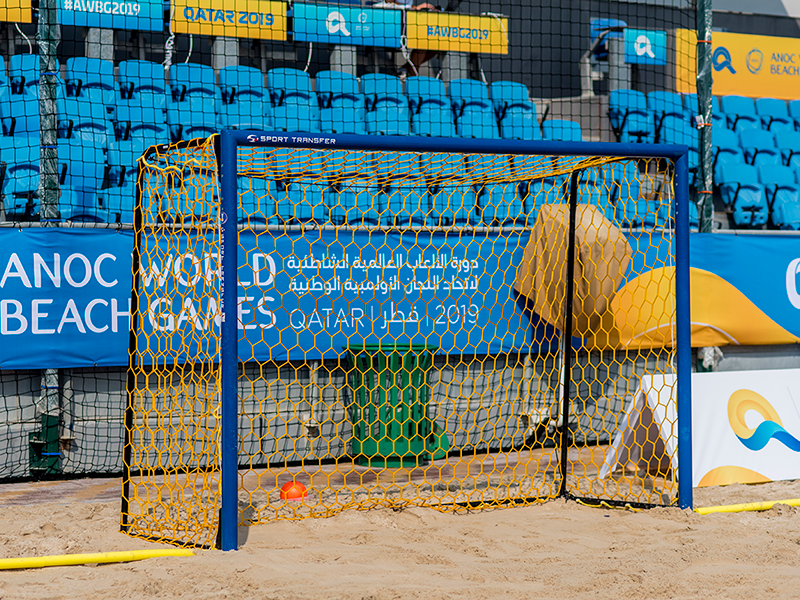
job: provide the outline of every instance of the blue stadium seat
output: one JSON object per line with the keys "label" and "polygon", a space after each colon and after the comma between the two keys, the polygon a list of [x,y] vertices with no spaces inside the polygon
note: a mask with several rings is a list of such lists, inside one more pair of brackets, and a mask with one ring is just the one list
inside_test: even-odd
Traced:
{"label": "blue stadium seat", "polygon": [[366,135],[365,111],[363,107],[342,107],[339,106],[330,108],[323,108],[319,110],[320,128],[322,132],[335,134],[340,133]]}
{"label": "blue stadium seat", "polygon": [[800,230],[800,194],[786,190],[778,190],[773,201],[771,216],[772,224],[782,230],[796,231]]}
{"label": "blue stadium seat", "polygon": [[102,187],[105,177],[105,158],[102,149],[97,146],[78,141],[67,140],[58,144],[59,179],[60,185],[67,186],[75,190],[79,196],[80,206],[87,208],[95,206],[96,191]]}
{"label": "blue stadium seat", "polygon": [[312,90],[310,76],[306,72],[291,68],[274,68],[267,73],[267,87],[274,107],[289,105],[304,105],[317,107],[318,103],[316,96]]}
{"label": "blue stadium seat", "polygon": [[276,179],[284,182],[305,176],[311,176],[325,171],[327,159],[326,152],[308,149],[282,148],[275,148],[271,150],[272,166]]}
{"label": "blue stadium seat", "polygon": [[167,111],[167,122],[169,126],[172,141],[188,140],[200,137],[206,137],[215,133],[219,130],[217,119],[214,109],[214,102],[207,98],[192,96],[186,101],[174,103]]}
{"label": "blue stadium seat", "polygon": [[441,108],[428,104],[424,111],[417,113],[412,116],[411,130],[414,135],[429,137],[456,137],[456,132],[451,111],[449,107]]}
{"label": "blue stadium seat", "polygon": [[219,70],[219,85],[224,103],[229,104],[244,100],[266,102],[270,100],[267,90],[264,84],[264,77],[261,71],[253,67],[239,66],[228,66]]}
{"label": "blue stadium seat", "polygon": [[166,109],[167,93],[167,86],[165,78],[164,68],[161,64],[140,60],[121,61],[118,66],[120,91],[121,99],[134,100],[142,106],[156,107],[162,110]]}
{"label": "blue stadium seat", "polygon": [[3,196],[3,202],[6,220],[31,220],[38,216],[39,209],[38,204],[39,167],[40,151],[38,143],[34,145],[29,143],[23,144],[17,139],[11,151],[5,150],[0,165],[0,192]]}
{"label": "blue stadium seat", "polygon": [[6,102],[0,103],[0,118],[4,135],[18,137],[38,137],[40,133],[39,106],[36,98],[29,95],[12,94]]}
{"label": "blue stadium seat", "polygon": [[29,94],[38,98],[39,74],[39,56],[34,54],[18,54],[9,57],[9,78],[12,94]]}
{"label": "blue stadium seat", "polygon": [[106,150],[110,141],[114,140],[114,131],[108,119],[105,105],[88,97],[69,97],[59,102],[58,137],[73,140],[79,140],[89,145],[95,145]]}
{"label": "blue stadium seat", "polygon": [[[605,30],[606,34],[603,39],[595,48],[593,57],[597,60],[604,61],[608,61],[608,49],[606,41],[612,39],[622,39],[623,35],[622,30],[627,27],[626,22],[619,19],[611,18],[592,18],[590,21],[590,38],[592,44]],[[615,29],[612,31],[608,30]]]}
{"label": "blue stadium seat", "polygon": [[477,210],[472,212],[471,221],[474,225],[485,226],[500,226],[517,224],[525,225],[525,216],[522,209],[522,202],[519,195],[517,183],[495,183],[478,186],[475,194]]}
{"label": "blue stadium seat", "polygon": [[118,102],[115,110],[114,131],[118,141],[139,140],[146,146],[170,142],[170,136],[164,112],[159,108],[149,105],[143,105],[137,102],[137,98],[132,100],[122,100]]}
{"label": "blue stadium seat", "polygon": [[379,105],[378,107],[366,114],[366,124],[367,132],[371,135],[398,135],[405,136],[410,135],[410,128],[409,115],[407,106],[399,105],[392,107]]}
{"label": "blue stadium seat", "polygon": [[359,91],[359,83],[355,76],[341,71],[319,71],[315,78],[317,96],[321,107],[326,108],[344,108],[365,107],[365,98]]}
{"label": "blue stadium seat", "polygon": [[195,63],[177,63],[170,66],[170,85],[172,102],[180,103],[194,99],[200,99],[205,101],[214,100],[215,104],[212,108],[216,111],[221,103],[221,91],[217,86],[213,67]]}
{"label": "blue stadium seat", "polygon": [[424,175],[428,178],[430,186],[430,207],[431,214],[428,220],[430,224],[438,226],[461,225],[467,224],[473,216],[476,202],[475,193],[472,187],[474,181],[468,175],[465,160],[462,156],[455,154],[430,153],[423,156],[421,164]]}
{"label": "blue stadium seat", "polygon": [[459,136],[463,138],[498,139],[499,135],[497,124],[493,110],[467,110],[461,114],[456,123],[456,129]]}
{"label": "blue stadium seat", "polygon": [[108,187],[131,187],[135,185],[136,181],[136,168],[138,159],[142,156],[147,146],[142,140],[135,139],[133,140],[114,142],[109,145],[107,156],[107,164],[105,180]]}
{"label": "blue stadium seat", "polygon": [[219,202],[216,174],[196,170],[192,171],[185,171],[182,178],[178,177],[172,179],[172,185],[165,196],[162,206],[163,216],[171,219],[175,222],[184,222],[199,219],[207,219]]}
{"label": "blue stadium seat", "polygon": [[652,113],[647,107],[647,100],[643,93],[632,90],[612,90],[609,95],[609,117],[612,129],[618,141],[626,143],[636,142],[643,143],[651,143],[654,139],[654,119]]}
{"label": "blue stadium seat", "polygon": [[502,139],[515,139],[533,141],[542,139],[540,126],[537,120],[535,111],[530,111],[526,112],[515,112],[507,113],[500,123],[500,131]]}
{"label": "blue stadium seat", "polygon": [[794,131],[780,130],[775,133],[776,146],[780,150],[783,163],[794,168],[800,167],[800,132]]}
{"label": "blue stadium seat", "polygon": [[327,159],[324,170],[326,177],[330,180],[336,181],[347,178],[359,177],[365,178],[371,169],[371,153],[359,150],[327,150],[324,154]]}
{"label": "blue stadium seat", "polygon": [[578,183],[578,202],[581,204],[590,204],[599,208],[610,220],[614,221],[614,203],[612,199],[614,194],[617,190],[614,178],[614,171],[613,167],[587,169],[582,171],[579,176]]}
{"label": "blue stadium seat", "polygon": [[755,102],[756,111],[760,118],[762,128],[774,132],[785,130],[794,131],[794,121],[789,115],[786,101],[773,98],[757,98]]}
{"label": "blue stadium seat", "polygon": [[309,105],[288,103],[273,107],[272,112],[272,117],[274,128],[279,131],[300,132],[319,132],[319,126],[316,110]]}
{"label": "blue stadium seat", "polygon": [[788,110],[789,114],[794,121],[795,129],[800,129],[800,100],[792,100],[788,102]]}
{"label": "blue stadium seat", "polygon": [[407,109],[408,105],[407,100],[403,92],[401,79],[393,76],[384,74],[367,74],[361,77],[361,89],[365,99],[367,110],[371,111],[381,107],[393,107],[391,108],[403,107]]}
{"label": "blue stadium seat", "polygon": [[528,89],[524,84],[512,81],[494,81],[489,87],[493,105],[498,121],[502,121],[509,112],[523,114],[533,112],[535,115],[536,109],[535,105],[530,101]]}
{"label": "blue stadium seat", "polygon": [[407,153],[399,152],[390,154],[378,153],[371,154],[369,158],[369,166],[361,168],[362,173],[373,173],[375,177],[382,186],[392,185],[403,186],[409,186],[426,185],[422,168],[422,155],[417,153]]}
{"label": "blue stadium seat", "polygon": [[509,155],[497,154],[489,154],[475,155],[473,154],[466,157],[466,172],[470,180],[475,183],[490,181],[496,182],[501,181],[510,181],[513,177],[513,173],[511,157]]}
{"label": "blue stadium seat", "polygon": [[728,128],[738,133],[742,130],[761,127],[761,120],[756,111],[755,104],[752,98],[734,95],[730,95],[721,97],[720,105],[727,118]]}
{"label": "blue stadium seat", "polygon": [[760,129],[744,129],[739,132],[740,145],[744,152],[746,162],[757,167],[765,165],[780,165],[782,161],[780,151],[776,148],[775,143],[774,136],[771,132]]}
{"label": "blue stadium seat", "polygon": [[465,112],[475,110],[482,112],[485,111],[492,111],[492,106],[486,85],[479,81],[468,79],[457,79],[449,82],[449,93],[454,114],[458,120]]}
{"label": "blue stadium seat", "polygon": [[647,200],[641,197],[641,178],[636,163],[632,161],[626,161],[622,163],[616,163],[612,168],[614,182],[617,192],[616,197],[615,212],[616,222],[623,227],[638,227],[643,225],[650,210],[650,206]]}
{"label": "blue stadium seat", "polygon": [[379,225],[384,208],[385,197],[378,186],[370,185],[360,180],[349,180],[335,185],[327,189],[325,193],[326,203],[330,211],[330,219],[333,224],[342,225],[346,224],[355,226],[366,225]]}
{"label": "blue stadium seat", "polygon": [[240,176],[237,181],[240,203],[238,219],[240,223],[266,223],[272,220],[275,214],[278,197],[277,185],[274,181],[258,177],[246,177]]}
{"label": "blue stadium seat", "polygon": [[659,142],[663,134],[663,130],[666,118],[670,116],[670,120],[665,124],[674,125],[677,120],[687,120],[682,98],[678,93],[663,91],[652,91],[647,96],[647,106],[654,116],[655,132],[655,139]]}
{"label": "blue stadium seat", "polygon": [[424,225],[431,210],[430,206],[431,200],[428,194],[428,190],[423,186],[410,185],[394,185],[383,188],[385,199],[381,204],[385,208],[382,214],[383,224],[391,226]]}
{"label": "blue stadium seat", "polygon": [[[694,121],[695,116],[699,114],[699,108],[697,95],[696,93],[684,94],[684,106],[687,117],[690,121]],[[716,125],[718,124],[727,128],[727,121],[725,116],[720,109],[717,97],[712,96],[712,124]]]}
{"label": "blue stadium seat", "polygon": [[5,61],[2,55],[0,55],[0,104],[8,100],[8,98],[11,92],[8,79],[6,75]]}
{"label": "blue stadium seat", "polygon": [[114,66],[112,62],[98,58],[72,57],[66,61],[66,88],[68,96],[80,97],[95,102],[102,102],[108,109],[112,109],[119,95],[119,89],[114,76]]}
{"label": "blue stadium seat", "polygon": [[800,193],[800,186],[797,185],[794,170],[788,166],[780,165],[778,166],[762,166],[758,168],[758,174],[759,180],[765,188],[768,204],[771,206],[776,193],[779,190],[784,189],[792,193]]}
{"label": "blue stadium seat", "polygon": [[107,188],[97,191],[97,205],[107,216],[108,222],[130,224],[134,223],[134,210],[136,194],[134,186],[128,185],[129,186]]}
{"label": "blue stadium seat", "polygon": [[301,182],[291,182],[278,189],[278,198],[276,215],[278,222],[287,224],[315,222],[320,224],[329,221],[328,210],[323,198],[325,186],[319,183]]}
{"label": "blue stadium seat", "polygon": [[714,155],[714,163],[715,177],[722,162],[737,163],[745,163],[744,153],[739,146],[739,141],[737,135],[720,124],[715,123],[712,128],[712,139]]}
{"label": "blue stadium seat", "polygon": [[467,176],[465,160],[462,156],[457,154],[435,153],[429,153],[422,156],[421,161],[421,170],[427,179],[430,186],[436,187],[442,185],[452,185],[464,183],[471,184],[472,182],[467,180]]}
{"label": "blue stadium seat", "polygon": [[244,95],[239,97],[234,103],[222,105],[219,116],[220,124],[222,128],[241,130],[273,130],[273,123],[270,114],[270,100],[261,100],[252,95]]}
{"label": "blue stadium seat", "polygon": [[738,226],[756,226],[766,224],[768,215],[768,206],[765,188],[759,181],[756,167],[751,165],[723,163],[721,167],[718,182],[723,203],[728,207],[733,209],[733,221]]}
{"label": "blue stadium seat", "polygon": [[666,144],[675,144],[686,145],[690,148],[689,153],[689,167],[690,171],[696,170],[699,165],[699,156],[698,152],[699,144],[699,135],[698,131],[683,115],[678,117],[668,115],[663,119],[660,142]]}
{"label": "blue stadium seat", "polygon": [[543,137],[547,140],[559,141],[576,142],[582,141],[582,133],[580,124],[574,121],[553,119],[544,121],[542,125]]}
{"label": "blue stadium seat", "polygon": [[412,115],[418,113],[426,111],[430,108],[436,110],[450,108],[450,103],[447,96],[443,80],[422,76],[409,77],[406,81],[406,88],[409,105]]}

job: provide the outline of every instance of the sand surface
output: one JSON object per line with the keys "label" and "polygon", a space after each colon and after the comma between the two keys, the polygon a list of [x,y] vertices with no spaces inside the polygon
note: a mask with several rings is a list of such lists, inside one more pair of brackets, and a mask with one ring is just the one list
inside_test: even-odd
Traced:
{"label": "sand surface", "polygon": [[[127,564],[63,567],[23,571],[0,571],[0,599],[137,599],[141,598],[332,599],[458,598],[463,600],[491,598],[608,598],[620,599],[691,598],[800,598],[800,509],[781,505],[767,512],[702,516],[677,509],[661,508],[638,512],[589,508],[562,500],[529,507],[488,511],[456,516],[427,509],[348,511],[328,519],[272,523],[241,529],[242,549],[237,552],[201,551],[191,558],[162,558]],[[159,547],[118,533],[119,487],[118,480],[86,480],[77,482],[0,485],[0,558]],[[800,497],[800,482],[695,490],[697,506]]]}

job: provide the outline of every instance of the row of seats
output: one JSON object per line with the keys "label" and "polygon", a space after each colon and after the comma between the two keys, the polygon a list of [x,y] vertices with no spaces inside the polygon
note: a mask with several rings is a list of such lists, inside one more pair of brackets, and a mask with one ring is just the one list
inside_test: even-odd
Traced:
{"label": "row of seats", "polygon": [[731,209],[734,222],[738,227],[761,226],[769,222],[776,227],[785,230],[800,230],[800,171],[785,165],[755,165],[723,161],[720,166],[717,178],[721,197],[726,207]]}

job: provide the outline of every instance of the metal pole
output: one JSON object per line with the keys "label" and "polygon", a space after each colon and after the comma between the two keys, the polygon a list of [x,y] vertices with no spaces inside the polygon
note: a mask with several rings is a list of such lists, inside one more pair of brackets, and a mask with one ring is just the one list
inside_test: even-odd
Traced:
{"label": "metal pole", "polygon": [[573,300],[574,290],[575,234],[579,171],[571,174],[569,197],[569,219],[567,239],[567,258],[565,292],[565,308],[563,338],[563,365],[561,443],[561,453],[560,460],[561,480],[559,496],[566,496],[567,464],[569,441],[569,416],[570,390],[572,359]]}
{"label": "metal pole", "polygon": [[712,20],[712,0],[697,0],[697,76],[696,85],[698,102],[699,128],[699,161],[700,179],[698,187],[699,231],[706,233],[712,231],[713,215],[713,163],[712,134],[712,66],[711,59],[712,53],[711,34]]}
{"label": "metal pole", "polygon": [[691,359],[690,290],[690,272],[689,261],[690,255],[688,201],[688,154],[684,154],[676,162],[676,306],[677,340],[677,407],[678,429],[678,494],[679,506],[683,509],[692,507],[692,412],[691,387],[692,376]]}
{"label": "metal pole", "polygon": [[58,19],[57,0],[41,0],[39,4],[39,13],[37,37],[38,41],[40,77],[39,84],[40,138],[40,177],[38,189],[41,220],[46,222],[59,220],[58,202],[59,188],[57,142],[57,93],[59,76],[57,62],[57,49],[61,37]]}
{"label": "metal pole", "polygon": [[237,387],[238,369],[238,316],[237,295],[238,275],[237,271],[238,259],[237,204],[237,143],[228,131],[224,131],[220,134],[217,157],[221,189],[221,236],[220,249],[222,268],[222,277],[220,294],[222,319],[221,330],[221,455],[220,459],[221,479],[220,550],[238,550],[238,391]]}

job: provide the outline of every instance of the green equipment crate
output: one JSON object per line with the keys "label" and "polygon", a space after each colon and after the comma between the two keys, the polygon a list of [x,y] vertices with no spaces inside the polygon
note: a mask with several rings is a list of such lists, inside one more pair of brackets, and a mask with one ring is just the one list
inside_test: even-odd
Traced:
{"label": "green equipment crate", "polygon": [[357,464],[392,468],[425,465],[432,459],[444,458],[449,448],[449,437],[427,416],[430,393],[428,375],[432,366],[434,352],[439,348],[424,345],[368,344],[346,347],[353,401],[353,427],[352,454]]}

